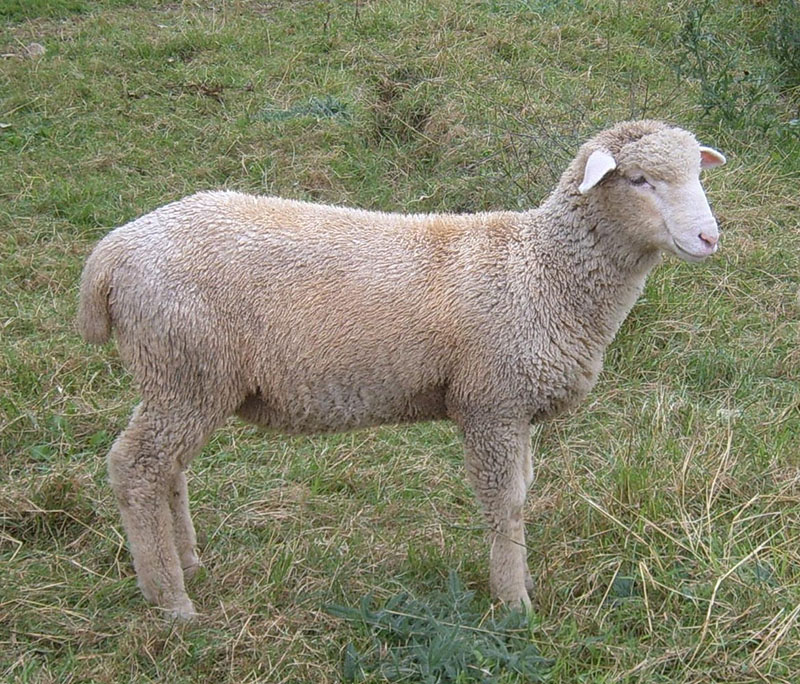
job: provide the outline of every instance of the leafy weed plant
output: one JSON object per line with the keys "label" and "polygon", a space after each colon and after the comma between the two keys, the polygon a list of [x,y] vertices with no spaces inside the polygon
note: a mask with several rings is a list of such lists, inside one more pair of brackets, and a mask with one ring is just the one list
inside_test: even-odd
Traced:
{"label": "leafy weed plant", "polygon": [[493,611],[479,610],[474,599],[474,592],[465,590],[455,573],[450,572],[445,592],[426,595],[423,601],[403,592],[393,595],[374,608],[372,596],[363,597],[358,607],[331,605],[326,608],[329,613],[351,623],[361,635],[364,645],[349,643],[344,650],[343,679],[347,682],[360,682],[378,675],[387,681],[411,681],[429,684],[440,682],[460,682],[541,681],[550,664],[531,641],[528,617],[521,611],[505,611],[497,615]]}

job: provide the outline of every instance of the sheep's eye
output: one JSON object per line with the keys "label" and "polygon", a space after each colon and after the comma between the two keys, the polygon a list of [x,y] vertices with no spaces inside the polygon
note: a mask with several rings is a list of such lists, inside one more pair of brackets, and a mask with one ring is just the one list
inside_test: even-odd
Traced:
{"label": "sheep's eye", "polygon": [[637,186],[649,185],[649,183],[644,176],[636,176],[629,179],[630,183]]}

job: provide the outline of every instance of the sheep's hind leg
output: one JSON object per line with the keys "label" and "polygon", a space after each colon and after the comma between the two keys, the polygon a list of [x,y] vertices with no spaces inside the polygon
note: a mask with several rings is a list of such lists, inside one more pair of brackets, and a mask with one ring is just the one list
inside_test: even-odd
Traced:
{"label": "sheep's hind leg", "polygon": [[[189,619],[196,615],[193,605],[185,591],[183,573],[175,535],[174,510],[170,504],[178,474],[202,446],[208,432],[193,431],[190,423],[181,422],[180,412],[161,411],[142,404],[136,408],[128,426],[114,443],[108,457],[109,475],[120,509],[123,525],[126,531],[140,588],[147,599],[179,619]],[[186,535],[187,509],[182,530],[180,523],[178,532]],[[187,550],[182,542],[182,552]]]}
{"label": "sheep's hind leg", "polygon": [[[522,462],[525,487],[525,496],[530,489],[534,480],[534,472],[530,439],[528,435],[529,428],[525,429],[526,434],[522,441],[523,454],[523,458]],[[533,578],[526,558],[524,558],[525,568],[525,587],[529,596],[532,596],[535,587]],[[524,522],[523,524],[523,534],[524,532]]]}
{"label": "sheep's hind leg", "polygon": [[189,509],[188,492],[185,473],[181,470],[174,476],[169,500],[172,516],[174,534],[179,558],[185,580],[191,579],[202,565],[201,561],[197,553],[197,540]]}
{"label": "sheep's hind leg", "polygon": [[529,425],[522,423],[489,423],[464,425],[466,469],[477,498],[482,506],[489,527],[490,543],[490,588],[492,595],[510,606],[531,606],[526,587],[531,581],[527,565],[523,513],[527,485],[532,478],[528,465]]}

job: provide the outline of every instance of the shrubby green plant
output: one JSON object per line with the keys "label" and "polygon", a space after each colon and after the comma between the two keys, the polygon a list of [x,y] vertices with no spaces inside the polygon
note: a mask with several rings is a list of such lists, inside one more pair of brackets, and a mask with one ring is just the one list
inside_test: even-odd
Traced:
{"label": "shrubby green plant", "polygon": [[[800,88],[800,4],[795,0],[779,0],[777,5],[769,38],[769,47],[770,53],[780,68],[780,80],[785,90],[790,91]],[[795,92],[794,96],[800,100],[800,93]]]}
{"label": "shrubby green plant", "polygon": [[729,125],[745,127],[754,126],[765,132],[778,124],[774,106],[774,95],[769,74],[760,68],[744,64],[741,51],[732,49],[725,37],[716,32],[712,24],[713,12],[717,3],[713,0],[704,0],[699,4],[692,4],[686,12],[681,30],[675,37],[677,55],[673,62],[673,68],[679,81],[686,79],[697,83],[699,88],[699,104],[704,115],[713,115]]}

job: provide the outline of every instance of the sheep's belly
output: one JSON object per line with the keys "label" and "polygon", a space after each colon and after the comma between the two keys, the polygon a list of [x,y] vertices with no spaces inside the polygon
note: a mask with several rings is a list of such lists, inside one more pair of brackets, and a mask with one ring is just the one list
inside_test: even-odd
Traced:
{"label": "sheep's belly", "polygon": [[444,387],[435,386],[416,393],[403,393],[384,387],[378,389],[359,387],[354,388],[335,385],[315,388],[301,387],[288,399],[263,391],[249,395],[237,410],[237,415],[250,422],[289,433],[335,432],[376,425],[441,419],[446,417]]}

